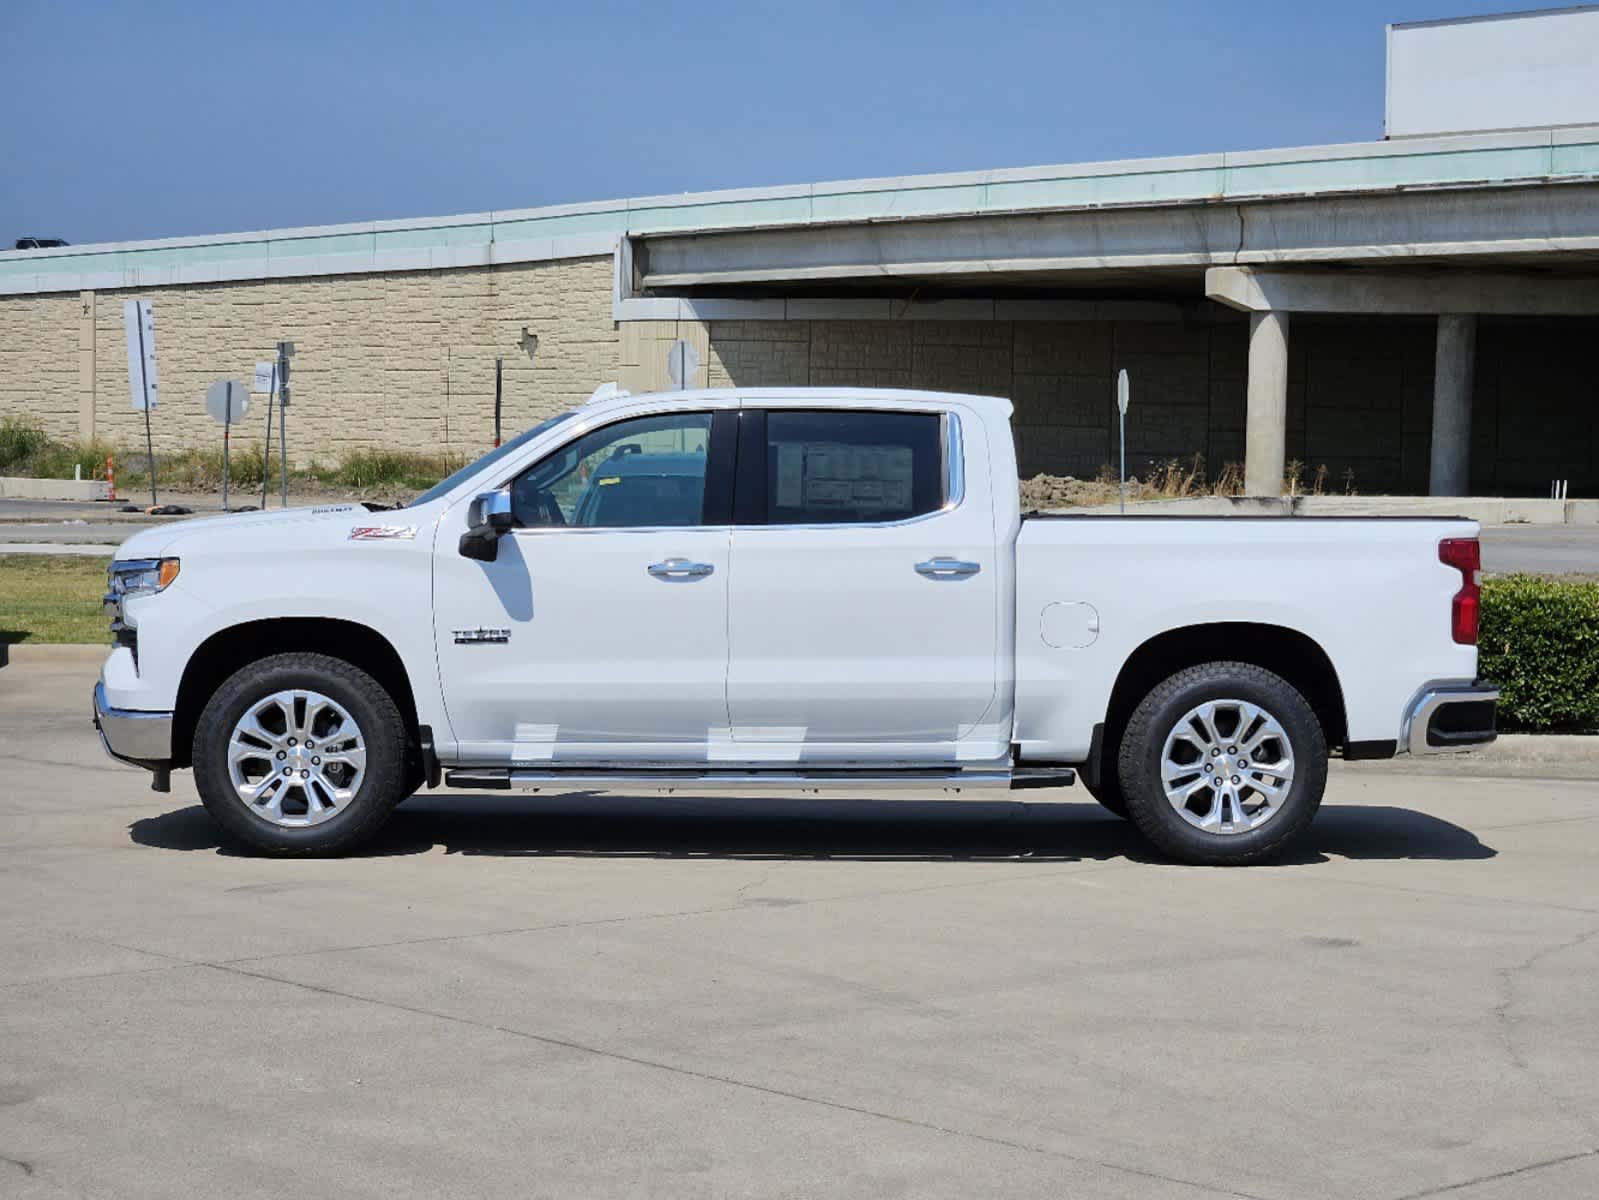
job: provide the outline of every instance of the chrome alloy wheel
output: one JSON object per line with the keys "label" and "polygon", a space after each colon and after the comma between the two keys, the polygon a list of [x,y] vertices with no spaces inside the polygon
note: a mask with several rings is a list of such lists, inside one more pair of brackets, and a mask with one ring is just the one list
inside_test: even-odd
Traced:
{"label": "chrome alloy wheel", "polygon": [[1257,705],[1238,699],[1219,699],[1199,704],[1178,720],[1166,737],[1161,759],[1161,781],[1166,796],[1175,811],[1194,827],[1211,834],[1236,835],[1258,829],[1276,815],[1289,798],[1295,767],[1289,736],[1276,718]]}
{"label": "chrome alloy wheel", "polygon": [[235,725],[228,743],[228,776],[239,799],[254,814],[281,827],[314,826],[334,817],[354,799],[365,773],[366,749],[360,728],[347,710],[329,697],[307,689],[280,691],[251,704]]}

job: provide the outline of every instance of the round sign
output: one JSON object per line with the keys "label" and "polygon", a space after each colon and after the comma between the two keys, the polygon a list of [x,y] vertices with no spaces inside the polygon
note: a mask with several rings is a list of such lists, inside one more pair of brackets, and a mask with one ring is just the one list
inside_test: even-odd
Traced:
{"label": "round sign", "polygon": [[249,406],[249,395],[247,386],[241,382],[233,380],[218,380],[209,386],[205,395],[205,404],[208,414],[219,423],[237,423],[247,414]]}

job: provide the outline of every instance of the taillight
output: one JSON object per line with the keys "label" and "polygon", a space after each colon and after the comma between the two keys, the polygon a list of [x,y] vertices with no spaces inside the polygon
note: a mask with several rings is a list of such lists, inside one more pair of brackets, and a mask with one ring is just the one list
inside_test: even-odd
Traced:
{"label": "taillight", "polygon": [[1442,562],[1459,570],[1462,576],[1462,586],[1453,598],[1451,612],[1451,629],[1454,642],[1473,646],[1477,643],[1480,608],[1480,545],[1476,538],[1450,538],[1439,542],[1439,557]]}

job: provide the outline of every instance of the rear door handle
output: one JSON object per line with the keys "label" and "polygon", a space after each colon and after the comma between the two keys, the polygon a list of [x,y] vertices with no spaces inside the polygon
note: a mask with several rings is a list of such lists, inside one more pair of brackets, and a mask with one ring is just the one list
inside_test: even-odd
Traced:
{"label": "rear door handle", "polygon": [[980,563],[939,556],[916,564],[915,571],[925,577],[945,579],[970,577],[981,570]]}
{"label": "rear door handle", "polygon": [[714,570],[714,564],[674,557],[649,565],[646,569],[651,576],[661,579],[690,579],[701,578],[711,575]]}

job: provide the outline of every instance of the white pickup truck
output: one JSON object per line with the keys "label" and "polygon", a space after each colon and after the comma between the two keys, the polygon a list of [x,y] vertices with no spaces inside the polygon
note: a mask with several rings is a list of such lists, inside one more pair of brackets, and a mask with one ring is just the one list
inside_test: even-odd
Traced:
{"label": "white pickup truck", "polygon": [[354,504],[193,520],[139,532],[117,551],[106,602],[115,642],[94,692],[95,724],[113,757],[149,769],[165,791],[173,768],[192,767],[201,800],[227,833],[270,853],[335,853],[370,837],[396,805],[423,785],[529,789],[906,788],[910,796],[1081,783],[1173,859],[1234,864],[1272,856],[1310,822],[1322,798],[1331,749],[1353,759],[1457,749],[1493,740],[1496,690],[1477,679],[1478,542],[1470,520],[1023,516],[1006,400],[930,392],[838,389],[716,390],[633,396],[604,389],[593,402],[539,424],[398,509]]}

